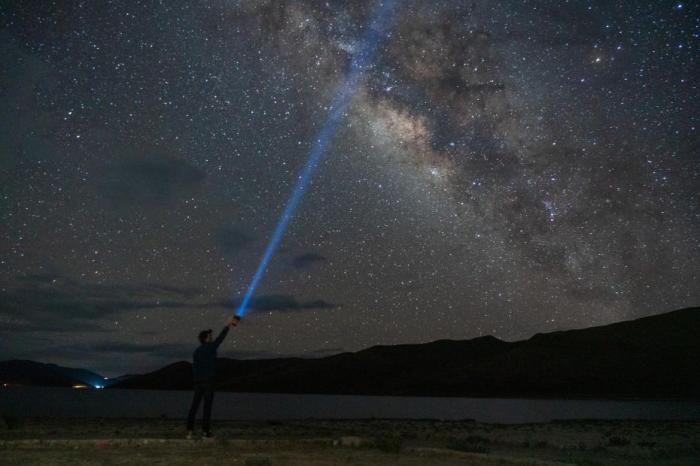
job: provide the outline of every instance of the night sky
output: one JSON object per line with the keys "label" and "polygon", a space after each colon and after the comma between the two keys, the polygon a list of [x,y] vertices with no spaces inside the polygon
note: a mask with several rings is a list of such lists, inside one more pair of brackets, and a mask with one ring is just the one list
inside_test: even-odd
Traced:
{"label": "night sky", "polygon": [[[700,9],[694,2],[588,1],[515,1],[439,2],[397,0],[390,28],[356,92],[241,325],[234,329],[218,354],[225,357],[319,356],[377,345],[471,338],[487,334],[508,340],[527,338],[535,333],[605,324],[700,304],[700,160],[698,140]],[[0,359],[21,358],[85,367],[111,375],[155,369],[166,363],[190,358],[199,329],[222,327],[242,296],[346,72],[375,9],[374,1],[153,1],[12,1],[0,5],[0,216]]]}

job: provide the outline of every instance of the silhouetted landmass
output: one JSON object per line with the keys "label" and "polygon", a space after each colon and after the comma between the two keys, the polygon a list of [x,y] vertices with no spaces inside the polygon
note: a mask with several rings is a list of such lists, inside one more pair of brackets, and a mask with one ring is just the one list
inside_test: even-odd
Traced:
{"label": "silhouetted landmass", "polygon": [[[664,397],[699,398],[700,388],[700,308],[690,308],[664,314],[598,327],[541,334],[524,341],[507,342],[488,336],[462,341],[441,340],[425,344],[378,346],[354,353],[345,353],[317,359],[288,358],[256,360],[220,359],[218,371],[220,390],[246,392],[478,397],[553,397],[562,398],[585,397]],[[191,365],[187,362],[178,362],[147,374],[134,376],[113,386],[117,388],[168,389],[191,389]]]}
{"label": "silhouetted landmass", "polygon": [[[541,334],[524,341],[505,342],[491,336],[462,341],[443,340],[425,344],[378,346],[354,353],[345,353],[318,359],[291,358],[260,360],[241,360],[223,359],[219,360],[220,390],[252,392],[433,396],[538,397],[671,397],[698,398],[700,390],[700,308],[690,308],[664,314],[598,327]],[[118,388],[185,389],[191,388],[191,365],[186,362],[178,362],[151,373],[137,376],[114,386]]]}
{"label": "silhouetted landmass", "polygon": [[81,384],[92,386],[105,385],[104,376],[85,369],[65,367],[53,364],[47,364],[26,360],[10,360],[0,362],[0,383],[23,385],[30,385],[51,386],[68,387]]}

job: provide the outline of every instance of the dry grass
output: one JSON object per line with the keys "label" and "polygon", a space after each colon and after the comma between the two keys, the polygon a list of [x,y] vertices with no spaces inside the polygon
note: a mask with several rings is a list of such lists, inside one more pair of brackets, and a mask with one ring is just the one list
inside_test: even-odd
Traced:
{"label": "dry grass", "polygon": [[463,422],[385,420],[329,420],[238,422],[215,422],[216,442],[185,441],[182,421],[169,419],[20,419],[0,423],[0,464],[193,464],[236,464],[244,466],[311,465],[440,465],[467,464],[482,465],[505,464],[658,465],[700,465],[700,422],[618,421],[574,421],[518,425],[498,425]]}

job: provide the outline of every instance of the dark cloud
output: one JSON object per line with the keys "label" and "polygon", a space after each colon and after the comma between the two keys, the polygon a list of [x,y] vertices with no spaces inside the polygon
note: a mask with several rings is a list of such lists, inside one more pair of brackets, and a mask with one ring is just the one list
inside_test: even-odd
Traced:
{"label": "dark cloud", "polygon": [[41,273],[43,274],[29,274],[19,275],[15,277],[15,280],[22,283],[37,284],[46,284],[54,282],[63,278],[57,274]]}
{"label": "dark cloud", "polygon": [[[0,320],[5,330],[19,332],[72,332],[76,331],[104,333],[114,331],[109,326],[105,326],[105,319],[115,320],[129,312],[159,309],[205,309],[228,308],[240,304],[226,299],[205,299],[201,290],[153,284],[129,285],[107,285],[78,282],[63,276],[47,274],[19,275],[15,284],[0,293]],[[317,309],[333,309],[337,305],[321,300],[299,301],[291,295],[265,295],[254,297],[249,304],[248,308],[255,311],[278,312],[299,311]],[[144,331],[143,335],[154,335],[149,331]]]}
{"label": "dark cloud", "polygon": [[[336,305],[322,300],[318,300],[299,302],[295,297],[288,295],[263,295],[253,297],[248,304],[248,308],[255,311],[271,311],[284,312],[310,310],[315,309],[324,310],[333,309],[337,307]],[[234,302],[235,307],[240,304],[240,299]]]}
{"label": "dark cloud", "polygon": [[310,267],[315,264],[326,261],[326,257],[316,253],[307,253],[295,256],[292,260],[292,264],[294,268],[300,269],[304,269]]}
{"label": "dark cloud", "polygon": [[178,287],[165,284],[155,283],[146,283],[139,285],[124,285],[116,284],[106,285],[84,282],[80,282],[67,277],[58,273],[41,273],[39,274],[21,274],[14,277],[15,281],[25,287],[30,287],[36,289],[44,289],[49,288],[70,290],[80,296],[81,291],[86,293],[89,291],[96,296],[112,296],[121,293],[131,296],[152,295],[158,294],[185,297],[190,298],[202,294],[202,289],[193,287]]}
{"label": "dark cloud", "polygon": [[114,332],[114,329],[109,328],[94,322],[78,319],[65,318],[54,314],[38,314],[34,316],[26,318],[21,318],[13,317],[12,313],[5,313],[2,304],[0,304],[0,324],[2,327],[2,331],[18,333],[53,332],[65,333],[82,332],[96,333],[101,334]]}
{"label": "dark cloud", "polygon": [[282,357],[290,357],[288,356],[284,356],[278,353],[263,350],[259,351],[252,350],[248,351],[242,351],[238,350],[232,352],[226,356],[234,359],[274,359]]}
{"label": "dark cloud", "polygon": [[141,354],[156,355],[161,358],[185,359],[189,359],[195,346],[194,342],[190,344],[180,343],[158,343],[152,344],[134,343],[119,341],[109,341],[105,342],[100,342],[90,345],[78,345],[71,348],[74,349],[101,353],[120,354],[130,356]]}
{"label": "dark cloud", "polygon": [[59,275],[39,274],[16,276],[16,284],[8,286],[0,294],[0,317],[4,322],[3,327],[17,331],[39,331],[62,332],[81,331],[106,332],[111,330],[100,325],[99,321],[110,318],[128,311],[167,308],[175,309],[211,307],[219,304],[194,300],[199,291],[192,288],[180,288],[155,284],[129,285],[108,285],[79,282]]}
{"label": "dark cloud", "polygon": [[102,175],[103,179],[100,189],[103,196],[118,206],[130,207],[142,205],[151,205],[162,206],[175,199],[182,199],[199,193],[205,180],[205,172],[196,167],[183,158],[161,154],[157,153],[145,153],[141,156],[128,159],[121,159],[104,166]]}
{"label": "dark cloud", "polygon": [[265,351],[234,351],[225,357],[230,357],[236,359],[266,359],[289,358],[295,357],[304,358],[319,358],[336,354],[343,352],[345,349],[338,347],[332,347],[328,348],[321,348],[316,350],[306,351],[300,354],[283,354],[275,352]]}
{"label": "dark cloud", "polygon": [[249,246],[250,244],[255,242],[256,238],[250,234],[245,232],[238,228],[233,226],[228,226],[220,229],[216,238],[219,246],[224,254],[229,255],[235,254]]}

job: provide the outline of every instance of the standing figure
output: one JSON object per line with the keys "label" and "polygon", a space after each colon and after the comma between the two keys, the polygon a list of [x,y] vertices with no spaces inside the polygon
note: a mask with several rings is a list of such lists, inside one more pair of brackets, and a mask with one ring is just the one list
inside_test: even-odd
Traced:
{"label": "standing figure", "polygon": [[227,335],[230,328],[236,326],[241,319],[235,315],[214,341],[211,329],[201,331],[198,336],[201,345],[193,352],[193,370],[194,394],[187,421],[187,438],[192,438],[194,429],[195,420],[201,400],[204,399],[203,416],[203,421],[202,425],[204,438],[211,438],[210,420],[213,401],[217,356],[217,349]]}

